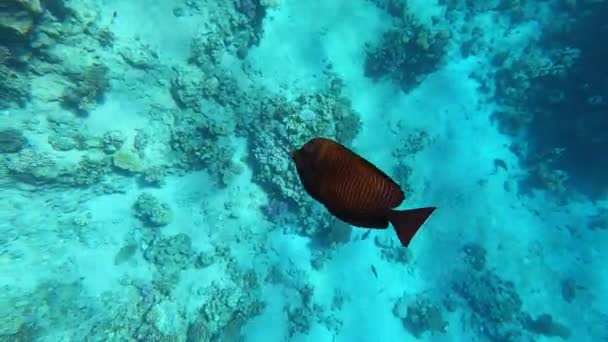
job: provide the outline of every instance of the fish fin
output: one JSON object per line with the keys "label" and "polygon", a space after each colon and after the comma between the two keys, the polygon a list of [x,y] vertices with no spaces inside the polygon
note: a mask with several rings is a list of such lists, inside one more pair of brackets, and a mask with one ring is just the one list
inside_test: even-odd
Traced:
{"label": "fish fin", "polygon": [[405,210],[392,210],[389,215],[389,220],[395,229],[398,237],[401,243],[404,247],[408,246],[411,240],[423,224],[436,208],[437,207],[424,207],[426,208],[421,208]]}

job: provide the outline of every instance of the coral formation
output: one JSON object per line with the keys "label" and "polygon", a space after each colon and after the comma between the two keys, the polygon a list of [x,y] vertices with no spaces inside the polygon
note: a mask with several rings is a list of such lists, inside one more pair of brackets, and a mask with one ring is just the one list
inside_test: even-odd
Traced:
{"label": "coral formation", "polygon": [[89,154],[82,157],[77,166],[73,169],[66,170],[62,175],[62,181],[70,185],[77,186],[89,186],[100,182],[109,171],[110,165],[110,161],[105,157],[93,154]]}
{"label": "coral formation", "polygon": [[56,168],[56,162],[46,154],[37,152],[30,150],[25,150],[13,155],[9,155],[5,162],[5,164],[11,176],[23,182],[27,183],[40,185],[54,181],[55,177],[57,177],[58,172]]}
{"label": "coral formation", "polygon": [[332,223],[326,228],[317,232],[316,236],[312,236],[317,242],[324,246],[334,246],[344,244],[350,241],[351,237],[352,227],[348,224],[335,218]]}
{"label": "coral formation", "polygon": [[0,110],[13,104],[24,106],[30,94],[30,86],[27,77],[22,73],[18,72],[15,68],[11,66],[12,58],[12,52],[6,47],[0,44]]}
{"label": "coral formation", "polygon": [[[495,53],[494,61],[498,67],[495,77],[496,101],[502,105],[495,114],[500,128],[504,133],[518,137],[513,148],[531,171],[529,179],[525,179],[525,185],[557,192],[561,196],[574,190],[593,196],[604,194],[608,191],[608,183],[604,177],[606,164],[600,161],[608,145],[605,134],[608,121],[603,113],[608,112],[608,102],[603,94],[606,87],[605,75],[607,54],[606,49],[598,49],[596,42],[593,38],[595,30],[604,23],[601,13],[608,11],[608,2],[589,2],[577,5],[578,9],[570,15],[558,17],[546,24],[545,33],[539,42],[527,47],[526,53],[520,55],[502,50]],[[538,156],[549,156],[555,148],[564,148],[560,158],[549,163]],[[526,144],[524,148],[517,146]]]}
{"label": "coral formation", "polygon": [[463,279],[454,283],[454,288],[456,292],[464,298],[474,311],[482,317],[496,323],[507,323],[515,320],[522,306],[522,302],[514,287],[513,283],[505,281],[489,271],[485,271],[478,275],[470,274]]}
{"label": "coral formation", "polygon": [[[134,68],[145,70],[151,70],[157,65],[159,57],[158,52],[152,47],[146,44],[144,44],[138,41],[134,41],[127,46],[120,49],[119,54],[125,62]],[[107,29],[103,29],[99,31],[98,39],[102,45],[108,46],[113,45],[113,37],[112,32]]]}
{"label": "coral formation", "polygon": [[469,265],[476,271],[480,271],[485,268],[486,258],[486,252],[483,247],[476,243],[468,243],[463,246],[462,250],[465,258],[464,261]]}
{"label": "coral formation", "polygon": [[587,228],[593,231],[600,230],[608,230],[608,209],[602,208],[604,209],[600,209],[598,213],[592,216],[587,225]]}
{"label": "coral formation", "polygon": [[393,17],[397,18],[401,18],[404,14],[406,10],[406,3],[401,0],[371,0],[377,7],[385,11]]}
{"label": "coral formation", "polygon": [[[196,321],[188,329],[189,333],[209,335],[214,339],[223,340],[238,340],[240,337],[240,330],[247,320],[260,314],[265,307],[265,304],[253,295],[258,285],[256,280],[247,287],[239,283],[238,287],[223,287],[214,282],[206,291],[213,300],[209,301],[202,306]],[[204,329],[201,325],[205,325]]]}
{"label": "coral formation", "polygon": [[39,0],[7,0],[0,4],[0,36],[9,40],[25,40],[33,30],[37,19],[44,11],[43,3]]}
{"label": "coral formation", "polygon": [[571,335],[571,331],[564,324],[554,321],[551,315],[547,314],[540,314],[537,318],[533,318],[527,315],[522,319],[524,328],[536,334],[545,336],[550,337],[558,337],[566,341],[568,341]]}
{"label": "coral formation", "polygon": [[75,149],[79,147],[77,142],[74,137],[67,136],[53,135],[48,136],[48,143],[52,146],[54,150],[59,151],[69,151]]}
{"label": "coral formation", "polygon": [[159,186],[163,185],[165,176],[167,175],[167,171],[164,167],[160,166],[151,166],[153,167],[146,168],[143,173],[141,180],[144,184],[154,186]]}
{"label": "coral formation", "polygon": [[462,274],[453,282],[453,288],[456,292],[474,312],[472,324],[491,340],[522,340],[526,330],[534,334],[549,336],[558,336],[564,339],[568,338],[570,334],[569,328],[560,323],[554,322],[549,314],[542,314],[536,319],[531,318],[530,314],[523,310],[523,302],[512,283],[504,280],[492,272],[485,270],[473,272]]}
{"label": "coral formation", "polygon": [[155,197],[152,194],[144,192],[139,195],[133,206],[134,215],[142,221],[146,226],[155,227],[160,227],[169,224],[172,220],[172,212],[168,204],[161,202]]}
{"label": "coral formation", "polygon": [[6,129],[0,130],[0,153],[16,153],[21,151],[27,143],[27,139],[26,139],[21,131],[13,128]]}
{"label": "coral formation", "polygon": [[[204,71],[220,62],[218,61],[207,64],[199,70],[189,66],[182,68],[176,70],[177,74],[171,81],[171,86],[170,90],[173,97],[176,102],[180,107],[193,109],[194,111],[201,112],[205,103],[202,99],[216,102],[222,105],[234,104],[235,100],[242,97],[243,95],[237,85],[236,80],[232,77],[223,69],[213,69]],[[208,61],[198,62],[202,64]]]}
{"label": "coral formation", "polygon": [[253,122],[241,122],[240,126],[247,132],[251,142],[250,146],[252,161],[254,169],[254,180],[261,184],[270,193],[290,203],[303,204],[306,197],[297,181],[297,176],[289,158],[288,150],[301,146],[312,136],[322,136],[335,138],[342,143],[348,145],[356,136],[360,128],[360,122],[357,113],[352,109],[349,101],[337,92],[328,89],[315,93],[302,95],[291,101],[281,97],[262,99],[255,110],[261,117]]}
{"label": "coral formation", "polygon": [[193,323],[189,324],[186,337],[186,342],[211,341],[211,334],[207,326],[208,325],[206,317],[199,315]]}
{"label": "coral formation", "polygon": [[74,111],[80,115],[87,115],[99,102],[103,101],[106,92],[110,86],[108,75],[109,70],[107,66],[103,65],[93,65],[81,72],[70,75],[72,84],[66,88],[62,96],[62,102],[65,107]]}
{"label": "coral formation", "polygon": [[382,258],[389,262],[394,263],[408,264],[413,258],[412,252],[409,248],[405,248],[391,239],[386,235],[382,236],[378,236],[374,237],[374,244],[379,247],[381,252]]}
{"label": "coral formation", "polygon": [[[0,307],[0,338],[4,341],[34,341],[44,336],[43,332],[51,326],[56,328],[60,331],[67,330],[76,325],[85,330],[89,328],[89,322],[83,321],[81,317],[92,317],[94,311],[99,309],[83,291],[82,281],[77,280],[65,279],[61,281],[41,280],[27,296],[21,296],[3,301]],[[6,313],[9,309],[11,314]]]}
{"label": "coral formation", "polygon": [[176,124],[171,133],[171,148],[176,152],[179,157],[179,162],[183,167],[194,170],[205,169],[217,180],[220,185],[227,185],[233,177],[241,173],[243,169],[233,161],[234,149],[228,137],[234,129],[234,124],[231,122],[229,117],[216,117],[209,115],[191,113],[193,114],[184,114]]}
{"label": "coral formation", "polygon": [[435,30],[418,23],[412,16],[406,16],[398,26],[384,33],[380,43],[367,49],[365,64],[365,75],[375,80],[386,78],[391,80],[406,92],[423,81],[427,75],[437,70],[442,64],[450,36],[449,30]]}
{"label": "coral formation", "polygon": [[[194,254],[192,250],[192,246],[190,237],[184,234],[178,234],[168,238],[160,237],[155,238],[149,246],[143,251],[144,258],[156,266],[160,273],[171,274],[193,266]],[[158,225],[159,219],[148,219],[148,222],[152,220]]]}
{"label": "coral formation", "polygon": [[401,319],[405,327],[417,338],[421,338],[425,332],[436,333],[446,332],[448,328],[448,324],[443,315],[441,307],[437,304],[433,303],[425,296],[420,295],[415,297],[413,301],[409,302],[406,296],[400,298],[395,304],[393,310],[393,314],[397,317]]}
{"label": "coral formation", "polygon": [[113,162],[113,166],[123,171],[134,173],[142,172],[145,168],[145,164],[138,155],[138,154],[131,150],[123,148],[113,154],[112,158]]}
{"label": "coral formation", "polygon": [[122,132],[117,130],[113,130],[107,132],[103,134],[101,143],[102,145],[101,147],[104,152],[110,154],[117,152],[122,146],[126,139],[126,138]]}

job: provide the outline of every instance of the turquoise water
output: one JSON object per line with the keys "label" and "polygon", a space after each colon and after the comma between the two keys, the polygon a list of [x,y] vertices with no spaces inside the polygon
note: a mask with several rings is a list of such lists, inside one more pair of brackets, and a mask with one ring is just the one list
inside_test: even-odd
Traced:
{"label": "turquoise water", "polygon": [[[608,115],[608,48],[601,42],[608,32],[608,1],[596,1],[335,0],[331,1],[262,0],[120,1],[112,0],[4,0],[0,7],[0,341],[608,341],[608,270],[604,259],[608,238]],[[401,247],[393,229],[371,231],[341,223],[304,192],[288,153],[317,135],[342,142],[389,174],[407,193],[401,208],[438,207],[407,248]]]}

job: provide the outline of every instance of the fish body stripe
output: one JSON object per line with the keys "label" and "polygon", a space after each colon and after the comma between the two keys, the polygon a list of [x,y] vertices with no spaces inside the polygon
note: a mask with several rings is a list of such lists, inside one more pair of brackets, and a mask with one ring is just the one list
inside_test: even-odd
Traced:
{"label": "fish body stripe", "polygon": [[381,193],[383,204],[387,204],[392,202],[394,199],[393,193],[394,195],[394,193],[391,188],[393,188],[387,185],[389,184],[384,183],[382,186]]}
{"label": "fish body stripe", "polygon": [[326,141],[317,151],[316,161],[322,163],[317,167],[315,175],[319,181],[314,186],[321,193],[322,201],[331,202],[330,205],[349,211],[373,211],[389,209],[399,204],[403,199],[401,189],[393,181],[372,165],[341,145]]}
{"label": "fish body stripe", "polygon": [[362,204],[363,199],[361,195],[365,192],[362,191],[363,184],[362,179],[361,177],[357,177],[353,179],[353,181],[348,183],[347,185],[348,189],[349,187],[348,200],[351,205],[351,207],[356,207]]}
{"label": "fish body stripe", "polygon": [[389,196],[391,192],[389,187],[385,184],[381,178],[373,177],[354,177],[353,179],[347,182],[340,183],[336,190],[337,200],[341,201],[350,209],[367,209],[379,207],[385,207],[387,202],[389,202],[391,198]]}

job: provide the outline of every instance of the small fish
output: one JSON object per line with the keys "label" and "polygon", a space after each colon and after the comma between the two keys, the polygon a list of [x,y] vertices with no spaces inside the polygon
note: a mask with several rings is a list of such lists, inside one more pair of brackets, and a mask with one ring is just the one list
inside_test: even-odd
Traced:
{"label": "small fish", "polygon": [[335,141],[325,138],[317,137],[310,140],[299,149],[291,152],[291,156],[295,164],[300,180],[308,194],[327,208],[330,213],[341,220],[354,226],[367,228],[386,229],[391,222],[402,245],[407,247],[419,229],[437,207],[431,207],[403,210],[395,210],[404,200],[404,194],[398,184],[372,164],[349,149]]}
{"label": "small fish", "polygon": [[378,275],[376,269],[372,263],[371,268],[371,270],[375,277],[376,278],[378,278]]}
{"label": "small fish", "polygon": [[370,230],[366,231],[366,232],[362,234],[361,239],[362,240],[366,240],[369,236],[371,232],[371,230]]}

